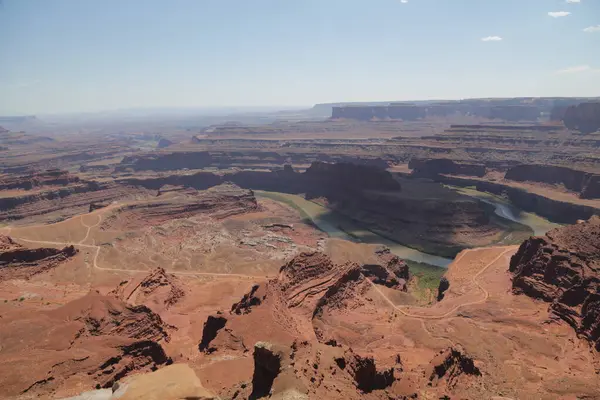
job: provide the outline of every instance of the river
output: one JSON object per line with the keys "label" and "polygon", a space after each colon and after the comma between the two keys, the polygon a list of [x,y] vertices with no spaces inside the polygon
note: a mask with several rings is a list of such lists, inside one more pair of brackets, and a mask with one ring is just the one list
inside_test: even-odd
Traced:
{"label": "river", "polygon": [[495,214],[502,218],[525,225],[531,228],[536,236],[540,236],[553,229],[562,226],[551,222],[533,213],[526,212],[516,207],[508,200],[492,194],[471,189],[449,186],[460,193],[480,200],[495,207]]}
{"label": "river", "polygon": [[[360,227],[349,218],[334,212],[320,205],[293,194],[255,190],[255,194],[260,197],[264,197],[285,203],[297,209],[303,217],[311,220],[313,224],[331,237],[371,244],[381,244],[390,248],[391,252],[403,259],[445,268],[454,260],[422,252],[400,244]],[[502,199],[488,194],[461,188],[452,188],[466,195],[478,199],[495,206],[495,212],[499,217],[531,227],[535,235],[541,235],[557,226],[534,214],[522,212]]]}

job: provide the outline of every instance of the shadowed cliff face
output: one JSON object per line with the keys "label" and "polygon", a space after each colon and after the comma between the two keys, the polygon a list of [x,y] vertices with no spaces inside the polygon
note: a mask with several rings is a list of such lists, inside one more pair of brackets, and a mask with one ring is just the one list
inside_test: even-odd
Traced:
{"label": "shadowed cliff face", "polygon": [[486,174],[486,169],[485,165],[464,162],[460,163],[449,159],[422,159],[412,158],[409,164],[409,168],[413,170],[413,174],[420,177],[435,177],[440,174],[462,175],[482,177]]}
{"label": "shadowed cliff face", "polygon": [[510,180],[521,181],[529,181],[542,183],[563,185],[568,189],[578,193],[580,198],[600,198],[600,176],[595,174],[583,171],[559,166],[537,165],[520,165],[510,168],[507,172],[505,178]]}
{"label": "shadowed cliff face", "polygon": [[576,106],[569,106],[564,113],[563,122],[567,128],[581,131],[583,133],[592,133],[600,130],[600,102],[590,102],[586,103],[582,103]]}
{"label": "shadowed cliff face", "polygon": [[513,289],[516,293],[523,294],[549,302],[551,311],[568,323],[593,346],[600,351],[600,217],[592,217],[589,221],[551,231],[544,237],[534,237],[524,242],[517,253],[511,259],[510,270],[513,274]]}
{"label": "shadowed cliff face", "polygon": [[510,121],[536,121],[544,107],[536,105],[524,104],[499,104],[483,101],[470,104],[458,102],[424,105],[417,105],[409,103],[391,103],[387,105],[359,105],[333,106],[332,111],[332,119],[349,119],[365,121],[388,119],[411,121],[428,117],[449,115],[458,113],[464,115],[474,115],[486,118]]}
{"label": "shadowed cliff face", "polygon": [[304,175],[309,184],[319,186],[319,184],[326,184],[332,189],[339,189],[378,190],[387,190],[392,191],[401,189],[400,184],[394,180],[391,174],[384,170],[370,166],[357,165],[348,163],[340,163],[332,164],[320,162],[314,162],[306,171]]}

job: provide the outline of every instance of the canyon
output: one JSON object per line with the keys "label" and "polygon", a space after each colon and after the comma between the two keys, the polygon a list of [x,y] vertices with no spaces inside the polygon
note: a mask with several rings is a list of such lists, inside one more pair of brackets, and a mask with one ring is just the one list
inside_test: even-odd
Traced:
{"label": "canyon", "polygon": [[271,122],[243,115],[210,119],[206,124],[175,126],[127,125],[101,128],[81,126],[76,133],[55,131],[40,119],[10,120],[6,124],[36,123],[33,132],[0,130],[0,398],[13,399],[279,399],[542,399],[597,398],[600,393],[600,299],[598,293],[600,278],[600,140],[594,130],[596,99],[521,98],[319,105],[310,110],[268,116]]}

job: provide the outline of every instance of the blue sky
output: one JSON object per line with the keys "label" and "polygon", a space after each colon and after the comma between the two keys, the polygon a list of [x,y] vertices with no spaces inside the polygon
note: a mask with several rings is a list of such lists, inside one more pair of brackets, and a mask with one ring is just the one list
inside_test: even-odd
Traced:
{"label": "blue sky", "polygon": [[32,114],[108,110],[144,107],[271,106],[311,105],[318,102],[430,99],[454,99],[472,97],[545,96],[600,96],[600,0],[399,0],[7,0],[2,0],[0,7],[0,114]]}

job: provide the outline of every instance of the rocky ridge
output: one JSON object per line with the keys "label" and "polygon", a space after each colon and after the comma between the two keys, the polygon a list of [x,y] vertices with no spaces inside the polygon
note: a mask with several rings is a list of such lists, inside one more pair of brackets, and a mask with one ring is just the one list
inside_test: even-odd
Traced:
{"label": "rocky ridge", "polygon": [[562,185],[567,189],[572,191],[578,194],[580,198],[589,199],[600,198],[600,175],[570,168],[558,166],[542,165],[519,165],[509,169],[506,173],[505,179],[523,182],[537,182],[555,185]]}
{"label": "rocky ridge", "polygon": [[163,268],[158,268],[143,277],[135,277],[129,280],[122,281],[116,289],[111,292],[111,294],[127,303],[135,305],[142,304],[158,310],[170,308],[182,299],[186,294],[184,287],[177,277],[167,274]]}
{"label": "rocky ridge", "polygon": [[62,249],[48,248],[38,248],[32,249],[26,248],[15,242],[9,236],[0,235],[0,282],[12,279],[28,279],[34,276],[48,271],[52,269],[76,255],[78,251],[74,246],[68,246]]}
{"label": "rocky ridge", "polygon": [[543,237],[533,237],[522,244],[510,263],[510,271],[513,275],[513,289],[515,293],[527,295],[550,303],[550,311],[573,327],[578,334],[588,340],[600,352],[600,217],[593,217],[588,221],[552,230]]}
{"label": "rocky ridge", "polygon": [[11,360],[0,365],[0,385],[4,396],[32,395],[47,396],[68,383],[78,382],[89,387],[109,388],[120,379],[135,372],[148,372],[171,362],[160,343],[169,340],[168,328],[158,316],[144,306],[130,306],[115,298],[101,295],[96,292],[91,292],[86,296],[50,311],[15,312],[3,315],[3,323],[0,327],[0,339],[5,360]]}

